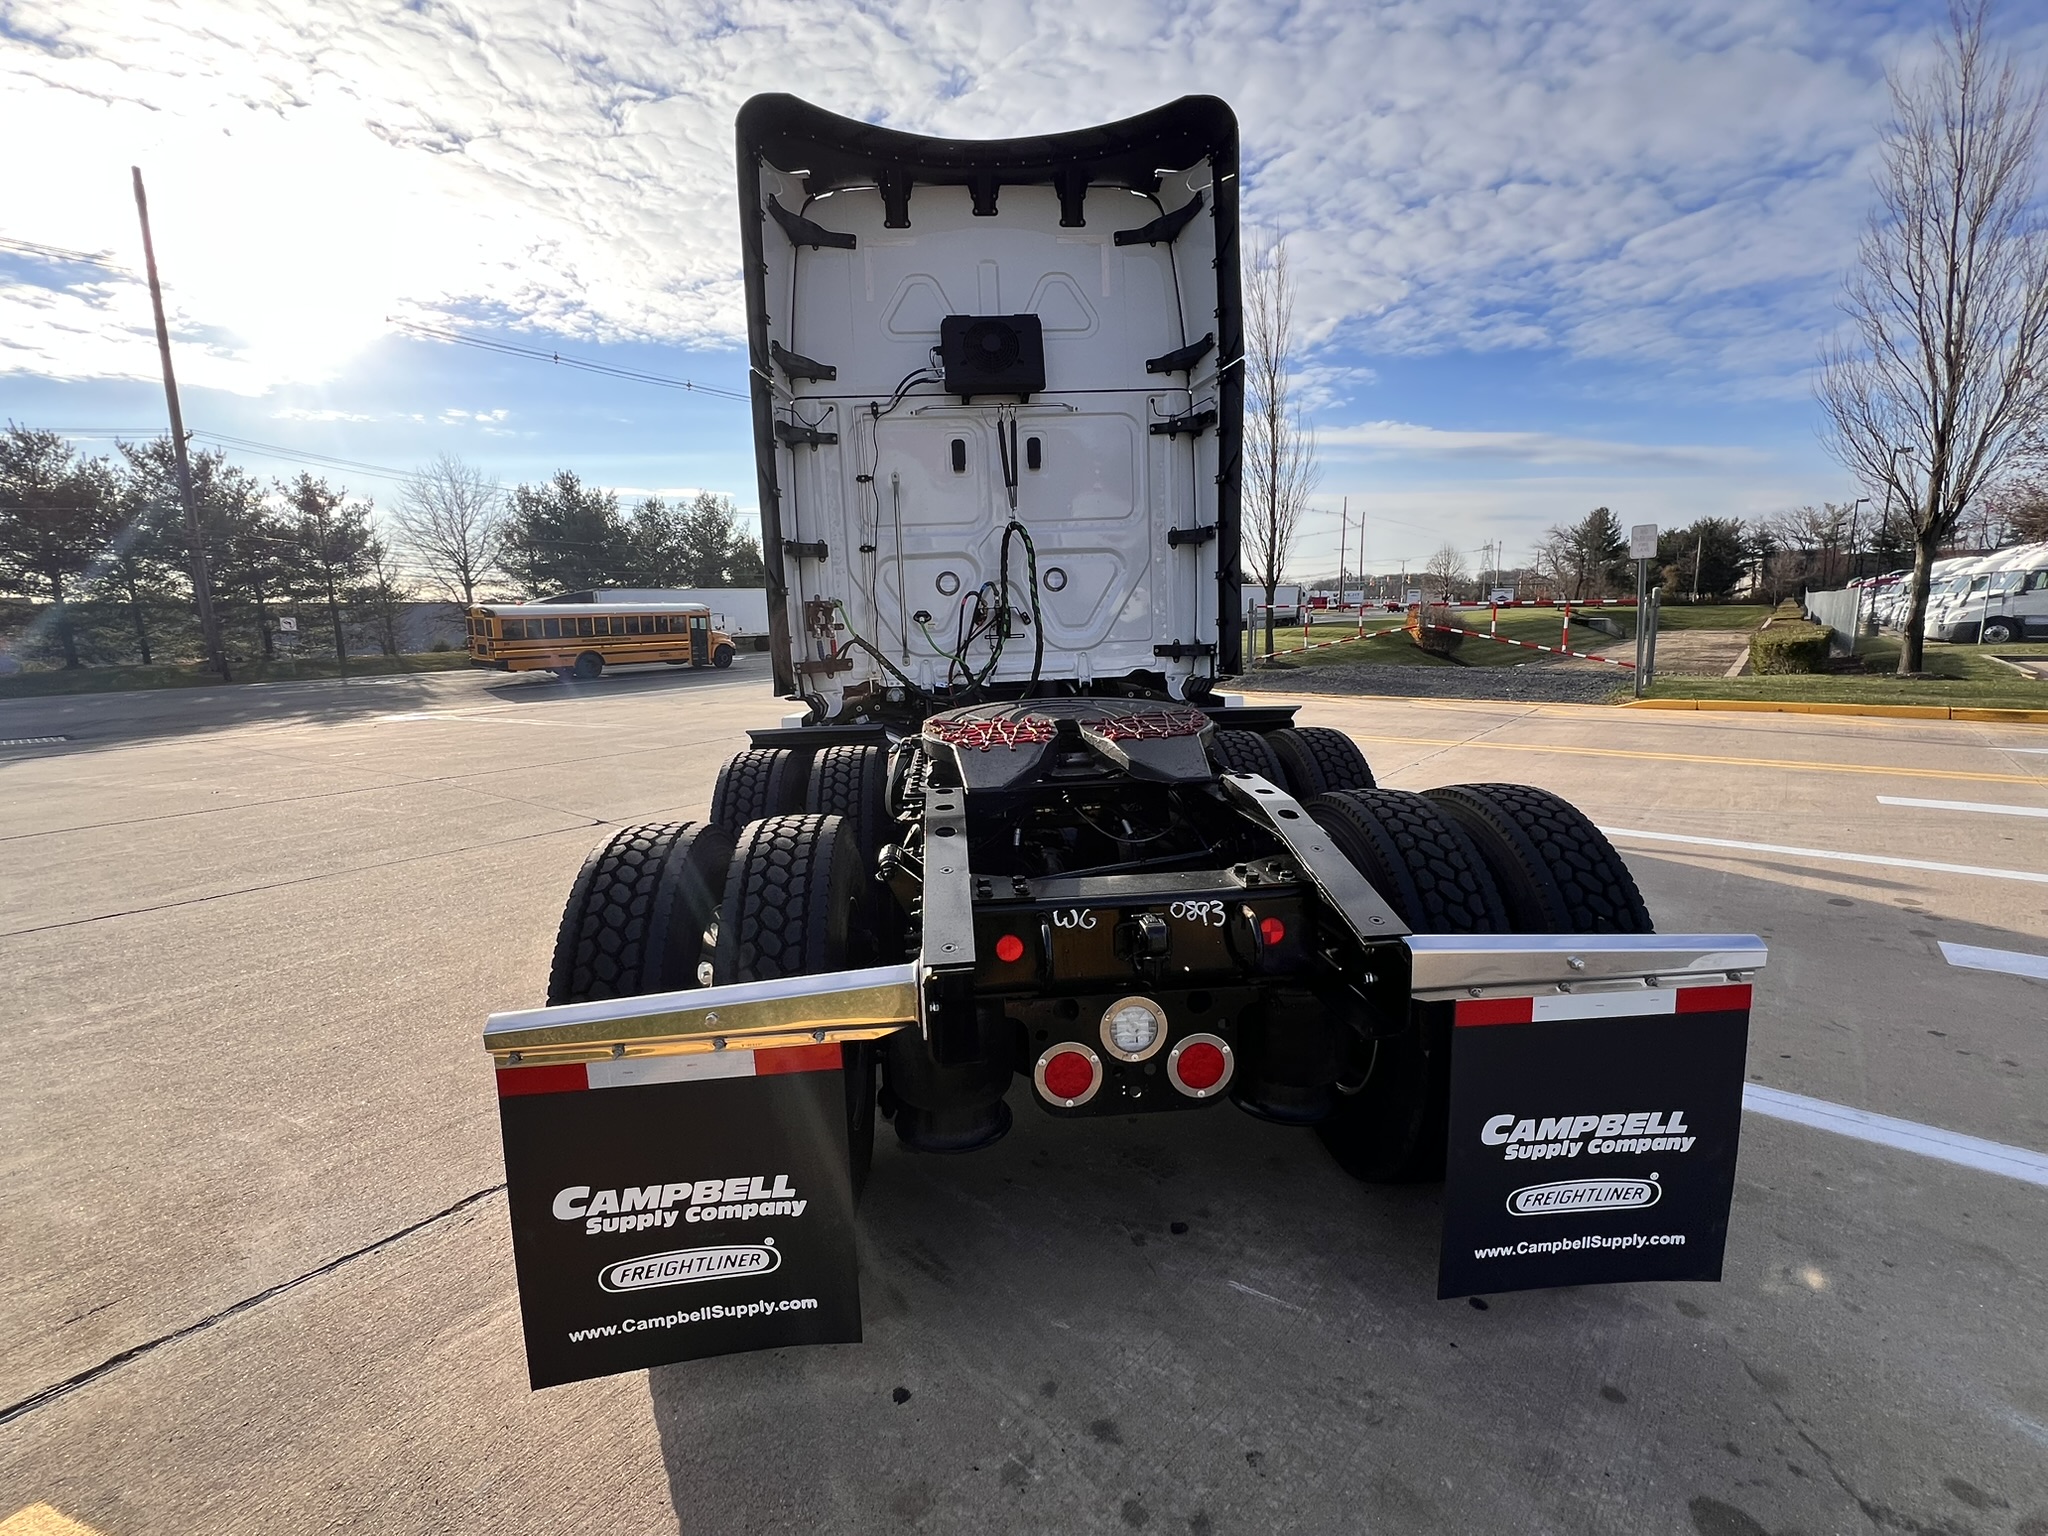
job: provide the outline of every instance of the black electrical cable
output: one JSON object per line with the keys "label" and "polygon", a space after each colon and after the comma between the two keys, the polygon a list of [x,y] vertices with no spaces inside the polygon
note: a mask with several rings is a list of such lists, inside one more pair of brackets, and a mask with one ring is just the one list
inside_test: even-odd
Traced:
{"label": "black electrical cable", "polygon": [[1026,550],[1030,620],[1034,633],[1034,656],[1032,673],[1022,698],[1034,698],[1041,680],[1044,651],[1044,629],[1038,595],[1039,583],[1034,543],[1027,528],[1019,521],[1013,520],[1005,529],[1001,550],[1000,577],[1006,603],[1009,589],[1008,563],[1010,538],[1014,535],[1022,540]]}
{"label": "black electrical cable", "polygon": [[1012,408],[1000,408],[996,423],[996,435],[1005,487],[1012,518],[1017,513],[1019,465],[1016,417]]}

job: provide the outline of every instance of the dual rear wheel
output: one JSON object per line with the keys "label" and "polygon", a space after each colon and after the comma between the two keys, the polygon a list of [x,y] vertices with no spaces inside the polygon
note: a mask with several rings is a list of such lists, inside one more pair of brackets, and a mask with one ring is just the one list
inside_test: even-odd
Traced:
{"label": "dual rear wheel", "polygon": [[[833,971],[876,962],[872,837],[880,837],[884,823],[872,813],[887,775],[880,748],[832,748],[809,761],[784,750],[743,752],[721,770],[710,820],[622,828],[588,856],[574,886],[558,933],[547,998],[550,1005]],[[854,1191],[859,1195],[871,1166],[876,1097],[876,1048],[871,1041],[842,1046],[847,1094],[847,1130]]]}
{"label": "dual rear wheel", "polygon": [[[1550,792],[1516,784],[1457,785],[1420,794],[1389,790],[1339,791],[1309,802],[1310,813],[1410,928],[1419,934],[1652,932],[1652,924],[1633,877],[1605,837],[1576,809]],[[1368,1046],[1360,1078],[1341,1086],[1338,1109],[1317,1127],[1319,1134],[1344,1169],[1369,1182],[1418,1182],[1442,1177],[1446,1149],[1452,1032],[1448,1005],[1417,1004],[1406,1032]]]}

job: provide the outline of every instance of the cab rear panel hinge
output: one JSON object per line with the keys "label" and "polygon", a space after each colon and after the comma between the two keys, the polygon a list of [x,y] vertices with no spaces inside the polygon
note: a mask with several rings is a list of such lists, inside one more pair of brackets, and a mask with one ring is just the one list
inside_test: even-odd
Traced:
{"label": "cab rear panel hinge", "polygon": [[1200,411],[1170,418],[1164,421],[1151,423],[1149,430],[1151,434],[1173,437],[1183,434],[1198,436],[1216,422],[1218,412],[1213,408],[1207,408]]}
{"label": "cab rear panel hinge", "polygon": [[837,377],[837,366],[819,362],[784,348],[779,342],[771,340],[770,351],[775,362],[792,382],[800,380],[815,382],[835,381]]}
{"label": "cab rear panel hinge", "polygon": [[1115,245],[1120,247],[1138,244],[1155,245],[1161,243],[1172,244],[1205,204],[1199,191],[1189,202],[1178,209],[1164,214],[1140,228],[1116,231],[1113,237]]}
{"label": "cab rear panel hinge", "polygon": [[857,237],[852,233],[831,231],[785,208],[771,195],[767,200],[767,209],[784,232],[792,245],[825,248],[855,249]]}
{"label": "cab rear panel hinge", "polygon": [[1209,642],[1187,642],[1175,641],[1170,644],[1154,645],[1153,650],[1154,657],[1178,660],[1189,658],[1205,658],[1215,656],[1216,646]]}
{"label": "cab rear panel hinge", "polygon": [[1213,331],[1193,343],[1160,356],[1146,360],[1147,373],[1189,372],[1214,346],[1215,339]]}
{"label": "cab rear panel hinge", "polygon": [[1178,547],[1184,545],[1198,546],[1215,538],[1218,532],[1217,525],[1209,524],[1190,528],[1173,528],[1168,531],[1167,540],[1170,547]]}
{"label": "cab rear panel hinge", "polygon": [[825,432],[798,424],[778,420],[773,424],[776,438],[785,446],[793,449],[799,446],[817,447],[838,444],[838,433]]}

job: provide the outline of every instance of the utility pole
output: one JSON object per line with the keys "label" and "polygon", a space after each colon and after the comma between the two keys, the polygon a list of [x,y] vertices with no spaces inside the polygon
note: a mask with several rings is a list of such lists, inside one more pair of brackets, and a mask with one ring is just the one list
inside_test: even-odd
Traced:
{"label": "utility pole", "polygon": [[183,424],[151,234],[146,196],[140,167],[132,167],[133,187],[140,222],[146,267],[167,399],[176,476],[192,560],[191,576],[209,665],[224,682],[232,679],[213,602],[209,568],[194,497]]}
{"label": "utility pole", "polygon": [[1342,509],[1340,513],[1340,558],[1337,588],[1337,608],[1341,612],[1344,606],[1345,580],[1345,568],[1347,549],[1348,525],[1348,495],[1343,500]]}

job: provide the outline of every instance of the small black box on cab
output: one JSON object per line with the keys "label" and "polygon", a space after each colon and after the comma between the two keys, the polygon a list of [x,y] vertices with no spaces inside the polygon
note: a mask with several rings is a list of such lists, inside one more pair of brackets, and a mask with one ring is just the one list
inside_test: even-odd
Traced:
{"label": "small black box on cab", "polygon": [[1002,316],[949,315],[942,319],[940,348],[946,390],[966,402],[977,396],[1016,395],[1023,399],[1046,388],[1042,325],[1036,314]]}

